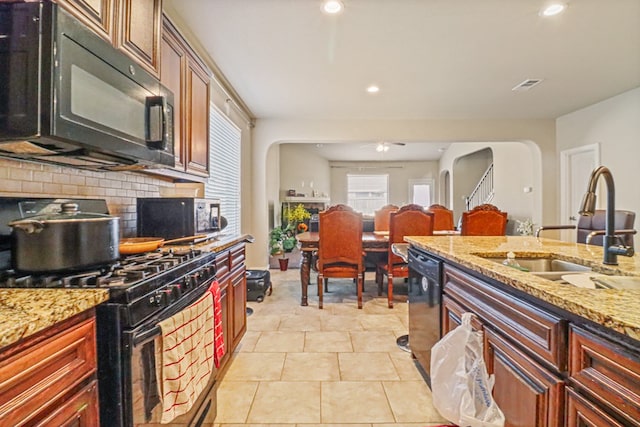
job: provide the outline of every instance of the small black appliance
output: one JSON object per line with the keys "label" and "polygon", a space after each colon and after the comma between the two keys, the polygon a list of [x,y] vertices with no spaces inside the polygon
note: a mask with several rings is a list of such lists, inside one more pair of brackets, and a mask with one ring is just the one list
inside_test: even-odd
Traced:
{"label": "small black appliance", "polygon": [[155,236],[167,239],[171,239],[204,234],[212,234],[221,230],[220,201],[213,199],[191,198],[137,198],[137,234],[141,237]]}

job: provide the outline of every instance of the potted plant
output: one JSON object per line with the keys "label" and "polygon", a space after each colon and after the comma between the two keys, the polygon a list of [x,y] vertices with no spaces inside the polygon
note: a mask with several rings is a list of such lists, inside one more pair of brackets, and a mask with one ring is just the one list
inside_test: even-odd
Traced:
{"label": "potted plant", "polygon": [[[294,209],[286,208],[283,213],[283,217],[288,223],[294,227],[294,231],[299,232],[307,231],[306,230],[308,227],[307,221],[311,218],[311,213],[305,209],[303,204],[298,204]],[[306,227],[300,227],[303,223]]]}
{"label": "potted plant", "polygon": [[269,240],[270,255],[275,256],[280,255],[279,262],[281,271],[286,271],[288,267],[288,258],[286,258],[286,254],[291,252],[296,247],[297,241],[295,234],[295,228],[292,224],[288,224],[284,227],[275,227],[270,233],[270,242]]}

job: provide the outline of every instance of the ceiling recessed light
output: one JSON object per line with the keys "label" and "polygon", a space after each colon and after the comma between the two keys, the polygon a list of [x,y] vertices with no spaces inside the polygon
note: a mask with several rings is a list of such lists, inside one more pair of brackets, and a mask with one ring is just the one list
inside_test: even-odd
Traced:
{"label": "ceiling recessed light", "polygon": [[379,152],[385,152],[389,151],[390,146],[385,143],[378,143],[378,144],[376,147],[376,151]]}
{"label": "ceiling recessed light", "polygon": [[375,85],[371,85],[366,89],[368,93],[376,93],[380,91],[379,87]]}
{"label": "ceiling recessed light", "polygon": [[546,17],[554,16],[559,14],[565,10],[567,6],[565,3],[551,3],[546,6],[540,11],[540,15]]}
{"label": "ceiling recessed light", "polygon": [[330,14],[336,14],[341,12],[344,8],[344,4],[339,0],[325,0],[322,4],[321,8],[323,12]]}

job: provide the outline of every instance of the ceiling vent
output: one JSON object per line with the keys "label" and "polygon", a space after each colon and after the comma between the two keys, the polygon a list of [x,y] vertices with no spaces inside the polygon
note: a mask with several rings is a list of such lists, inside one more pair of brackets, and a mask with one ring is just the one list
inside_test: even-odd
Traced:
{"label": "ceiling vent", "polygon": [[519,84],[512,88],[512,91],[526,91],[537,85],[542,82],[542,79],[527,79]]}

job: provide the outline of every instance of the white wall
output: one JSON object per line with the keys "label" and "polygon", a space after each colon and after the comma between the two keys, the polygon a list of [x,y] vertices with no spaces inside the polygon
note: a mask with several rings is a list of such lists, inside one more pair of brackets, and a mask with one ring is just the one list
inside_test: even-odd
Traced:
{"label": "white wall", "polygon": [[[527,160],[532,154],[537,157],[541,170],[532,173],[539,175],[542,189],[545,195],[544,204],[541,197],[537,207],[545,220],[555,222],[557,214],[557,173],[555,139],[555,122],[551,120],[294,120],[258,119],[253,134],[252,164],[253,184],[252,202],[254,207],[251,233],[255,238],[255,244],[247,246],[248,266],[262,268],[268,264],[268,254],[269,206],[279,199],[279,164],[272,156],[271,145],[289,142],[307,142],[388,140],[448,142],[483,141],[502,142],[524,141],[539,148],[537,153],[529,147],[527,156],[515,158]],[[513,169],[518,170],[517,163],[511,159]]]}
{"label": "white wall", "polygon": [[[452,144],[440,160],[440,171],[448,170],[452,176],[452,182],[456,185],[456,169],[455,164],[457,160],[479,150],[490,148],[493,154],[495,195],[491,203],[508,213],[509,222],[507,226],[507,234],[515,234],[516,221],[531,218],[535,224],[540,225],[544,221],[556,220],[546,212],[548,206],[552,205],[559,187],[557,182],[546,184],[542,172],[544,168],[541,162],[540,147],[536,144],[528,142],[485,142],[483,143],[466,143]],[[455,197],[461,198],[456,192],[455,188],[451,188],[453,201]],[[532,191],[527,193],[523,192],[525,187],[531,187]],[[456,219],[462,212],[456,210]]]}
{"label": "white wall", "polygon": [[298,193],[311,197],[314,190],[320,194],[324,193],[331,196],[330,188],[331,181],[329,161],[315,152],[312,148],[313,144],[280,144],[280,198],[285,197],[287,189],[294,189]]}
{"label": "white wall", "polygon": [[[637,185],[640,181],[640,87],[617,96],[558,118],[556,122],[557,128],[557,156],[559,160],[561,151],[586,145],[598,143],[600,147],[601,164],[608,167],[611,171],[615,182],[616,200],[616,208],[630,210],[636,212],[635,228],[640,229],[640,189]],[[605,188],[604,182],[600,182],[598,187]],[[639,237],[636,235],[636,247],[639,243]],[[556,167],[560,168],[558,159]]]}

